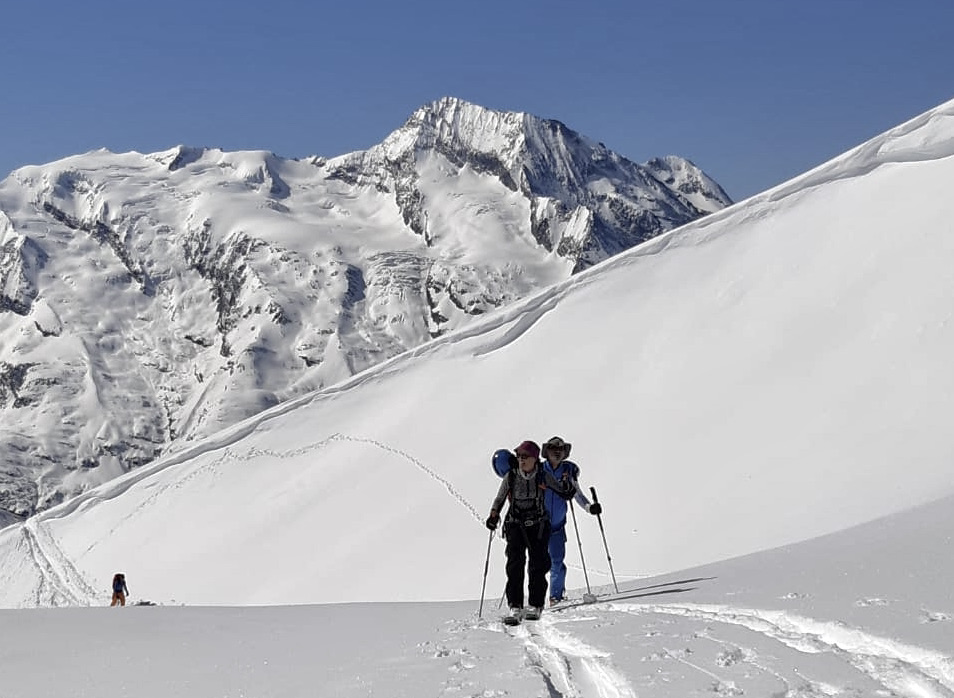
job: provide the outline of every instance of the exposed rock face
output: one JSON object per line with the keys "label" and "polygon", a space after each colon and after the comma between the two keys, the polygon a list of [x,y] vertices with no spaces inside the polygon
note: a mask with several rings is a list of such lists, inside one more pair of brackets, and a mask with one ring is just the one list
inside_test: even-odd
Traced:
{"label": "exposed rock face", "polygon": [[421,109],[377,147],[339,157],[288,161],[265,152],[227,152],[184,147],[149,155],[100,151],[15,171],[0,187],[0,526],[153,459],[178,444],[219,430],[286,399],[340,380],[643,241],[731,203],[723,190],[690,162],[674,156],[637,165],[555,122],[523,114],[493,111],[448,97]]}

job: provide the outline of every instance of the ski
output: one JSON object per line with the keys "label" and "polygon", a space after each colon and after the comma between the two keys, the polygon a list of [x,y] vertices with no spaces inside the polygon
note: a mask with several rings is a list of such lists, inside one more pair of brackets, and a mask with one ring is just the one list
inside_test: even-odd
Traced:
{"label": "ski", "polygon": [[501,619],[504,625],[511,626],[515,626],[520,625],[522,620],[522,616],[519,612],[515,612],[505,616]]}
{"label": "ski", "polygon": [[696,588],[695,586],[674,586],[678,585],[685,585],[714,578],[710,577],[701,578],[689,579],[635,588],[614,593],[595,595],[584,595],[584,600],[564,602],[550,608],[550,613],[555,613],[570,609],[601,603],[605,603],[647,597],[651,597],[688,592]]}
{"label": "ski", "polygon": [[620,600],[616,594],[604,595],[595,595],[589,594],[586,599],[579,600],[565,601],[549,608],[550,612],[554,613],[566,610],[603,602],[609,602],[615,600]]}
{"label": "ski", "polygon": [[528,608],[502,617],[501,620],[505,626],[516,626],[520,625],[525,621],[536,621],[540,620],[542,613],[532,608]]}
{"label": "ski", "polygon": [[526,610],[522,618],[527,621],[534,621],[539,620],[541,616],[541,612],[533,608],[531,608]]}

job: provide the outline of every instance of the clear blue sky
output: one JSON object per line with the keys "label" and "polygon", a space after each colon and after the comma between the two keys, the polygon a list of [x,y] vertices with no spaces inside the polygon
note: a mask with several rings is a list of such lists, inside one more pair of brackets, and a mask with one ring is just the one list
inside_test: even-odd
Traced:
{"label": "clear blue sky", "polygon": [[708,172],[737,200],[766,189],[954,96],[954,3],[950,0],[587,0],[374,1],[242,0],[73,1],[5,2],[0,19],[0,179],[18,166],[43,163],[96,148],[152,152],[179,145],[271,150],[282,156],[335,155],[372,146],[401,125],[415,108],[447,94],[493,108],[522,111],[557,120],[637,162],[668,153],[687,157]]}

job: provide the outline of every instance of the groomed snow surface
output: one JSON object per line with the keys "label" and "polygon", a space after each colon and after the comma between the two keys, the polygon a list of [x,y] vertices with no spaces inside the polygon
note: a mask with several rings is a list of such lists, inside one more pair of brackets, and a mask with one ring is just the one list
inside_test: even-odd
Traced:
{"label": "groomed snow surface", "polygon": [[[954,593],[951,588],[954,517],[954,444],[948,424],[954,401],[954,237],[948,184],[954,176],[954,101],[938,108],[775,190],[689,225],[333,388],[281,406],[0,533],[0,648],[0,696],[545,696],[954,696]],[[489,535],[482,525],[497,485],[488,460],[494,449],[557,434],[571,441],[586,485],[599,488],[608,545],[622,594],[609,600],[546,611],[541,621],[506,630],[497,620],[503,583],[503,545],[493,540],[483,618],[476,617]],[[595,593],[612,589],[607,557],[595,517],[577,512],[587,574]],[[133,600],[157,604],[108,610],[108,583],[115,571],[125,571]],[[585,578],[571,521],[567,554],[572,598],[581,599]]]}

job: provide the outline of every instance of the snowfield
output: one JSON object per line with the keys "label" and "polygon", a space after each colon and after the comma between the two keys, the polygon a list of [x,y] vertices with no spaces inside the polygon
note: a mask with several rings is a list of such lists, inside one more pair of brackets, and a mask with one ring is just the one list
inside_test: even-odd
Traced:
{"label": "snowfield", "polygon": [[[620,696],[765,695],[794,697],[833,696],[950,696],[954,691],[954,599],[949,582],[954,503],[949,499],[814,540],[661,577],[627,582],[618,601],[576,605],[545,613],[541,621],[505,630],[498,618],[499,586],[485,602],[483,620],[476,619],[478,602],[344,604],[252,607],[157,606],[121,609],[67,608],[0,611],[2,627],[16,630],[0,634],[1,696],[234,696]],[[475,559],[470,570],[478,585],[482,560]],[[492,563],[502,566],[499,543]]]}

